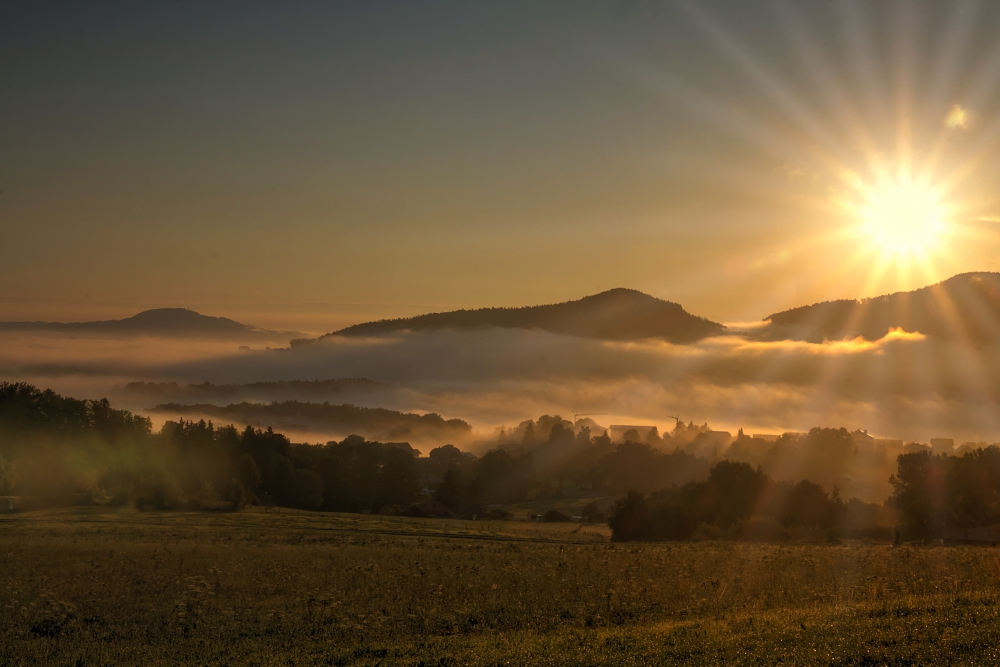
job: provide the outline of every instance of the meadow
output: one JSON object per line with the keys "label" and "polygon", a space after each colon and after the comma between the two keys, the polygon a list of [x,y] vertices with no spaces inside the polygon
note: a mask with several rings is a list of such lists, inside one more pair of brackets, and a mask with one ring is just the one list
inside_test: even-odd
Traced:
{"label": "meadow", "polygon": [[516,522],[476,522],[252,509],[237,513],[146,512],[91,507],[0,515],[0,665],[487,665],[816,664],[831,665],[996,664],[1000,659],[1000,549],[990,547],[902,545],[863,542],[756,544],[728,542],[610,543],[607,527]]}

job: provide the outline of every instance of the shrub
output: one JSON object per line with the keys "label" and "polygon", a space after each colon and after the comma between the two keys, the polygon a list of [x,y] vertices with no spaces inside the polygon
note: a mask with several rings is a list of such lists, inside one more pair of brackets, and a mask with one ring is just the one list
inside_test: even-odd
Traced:
{"label": "shrub", "polygon": [[583,507],[581,514],[585,522],[595,524],[604,523],[607,519],[606,515],[599,508],[595,502],[590,502]]}

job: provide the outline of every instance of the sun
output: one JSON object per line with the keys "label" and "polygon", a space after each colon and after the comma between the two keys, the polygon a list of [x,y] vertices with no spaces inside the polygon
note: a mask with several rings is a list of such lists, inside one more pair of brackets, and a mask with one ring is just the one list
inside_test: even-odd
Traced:
{"label": "sun", "polygon": [[947,230],[946,207],[935,189],[923,183],[903,179],[884,182],[875,187],[866,188],[863,196],[864,200],[859,209],[861,225],[875,247],[881,252],[893,255],[911,255],[926,254],[935,249]]}

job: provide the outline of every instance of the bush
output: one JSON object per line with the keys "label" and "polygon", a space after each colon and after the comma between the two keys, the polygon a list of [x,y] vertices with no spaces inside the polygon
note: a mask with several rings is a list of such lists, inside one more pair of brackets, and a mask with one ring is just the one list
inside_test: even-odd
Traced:
{"label": "bush", "polygon": [[743,521],[741,525],[734,524],[734,527],[738,527],[739,538],[748,541],[772,542],[779,541],[784,541],[788,539],[788,531],[777,521],[770,517],[762,517],[756,516]]}
{"label": "bush", "polygon": [[723,531],[717,526],[703,522],[697,526],[692,537],[693,540],[698,541],[713,541],[723,539]]}
{"label": "bush", "polygon": [[606,515],[599,508],[595,502],[590,502],[583,507],[581,513],[583,519],[586,523],[595,524],[604,523],[607,519]]}
{"label": "bush", "polygon": [[649,538],[651,531],[649,512],[644,494],[634,490],[629,490],[625,497],[616,501],[615,505],[608,520],[612,533],[612,541],[624,541]]}

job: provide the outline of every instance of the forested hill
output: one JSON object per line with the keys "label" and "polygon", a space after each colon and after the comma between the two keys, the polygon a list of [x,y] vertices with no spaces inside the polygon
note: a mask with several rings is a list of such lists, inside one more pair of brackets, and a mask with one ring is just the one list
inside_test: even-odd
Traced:
{"label": "forested hill", "polygon": [[461,419],[446,419],[435,413],[420,414],[400,412],[383,408],[367,408],[347,404],[339,405],[291,400],[266,404],[245,402],[223,406],[204,404],[189,405],[163,404],[152,408],[153,412],[218,419],[273,427],[280,430],[329,430],[385,440],[460,440],[471,436],[472,427]]}
{"label": "forested hill", "polygon": [[188,404],[210,402],[218,405],[220,401],[231,403],[244,401],[307,400],[347,394],[386,392],[393,390],[390,386],[365,378],[340,378],[314,381],[276,381],[218,385],[207,382],[196,384],[179,384],[175,382],[131,382],[114,390],[118,395],[132,399],[150,399],[161,403],[172,402]]}
{"label": "forested hill", "polygon": [[523,329],[536,329],[556,333],[611,340],[631,340],[647,338],[657,338],[677,343],[690,342],[721,333],[726,329],[723,325],[688,313],[678,304],[656,298],[635,290],[618,288],[578,300],[556,304],[515,308],[488,308],[427,314],[415,317],[377,321],[354,325],[327,336],[373,336],[401,330],[421,331],[450,329],[461,330],[493,327]]}
{"label": "forested hill", "polygon": [[124,335],[199,336],[237,338],[280,338],[301,335],[297,332],[279,332],[251,326],[226,318],[203,315],[192,310],[181,308],[162,308],[147,310],[125,319],[81,322],[0,322],[0,331],[45,331],[75,333],[91,333]]}
{"label": "forested hill", "polygon": [[771,315],[765,319],[768,323],[759,333],[771,340],[790,338],[812,340],[831,340],[861,337],[876,341],[895,327],[937,338],[962,339],[977,343],[1000,343],[1000,273],[988,272],[960,274],[940,283],[909,292],[900,292],[862,300],[835,300],[796,308]]}

